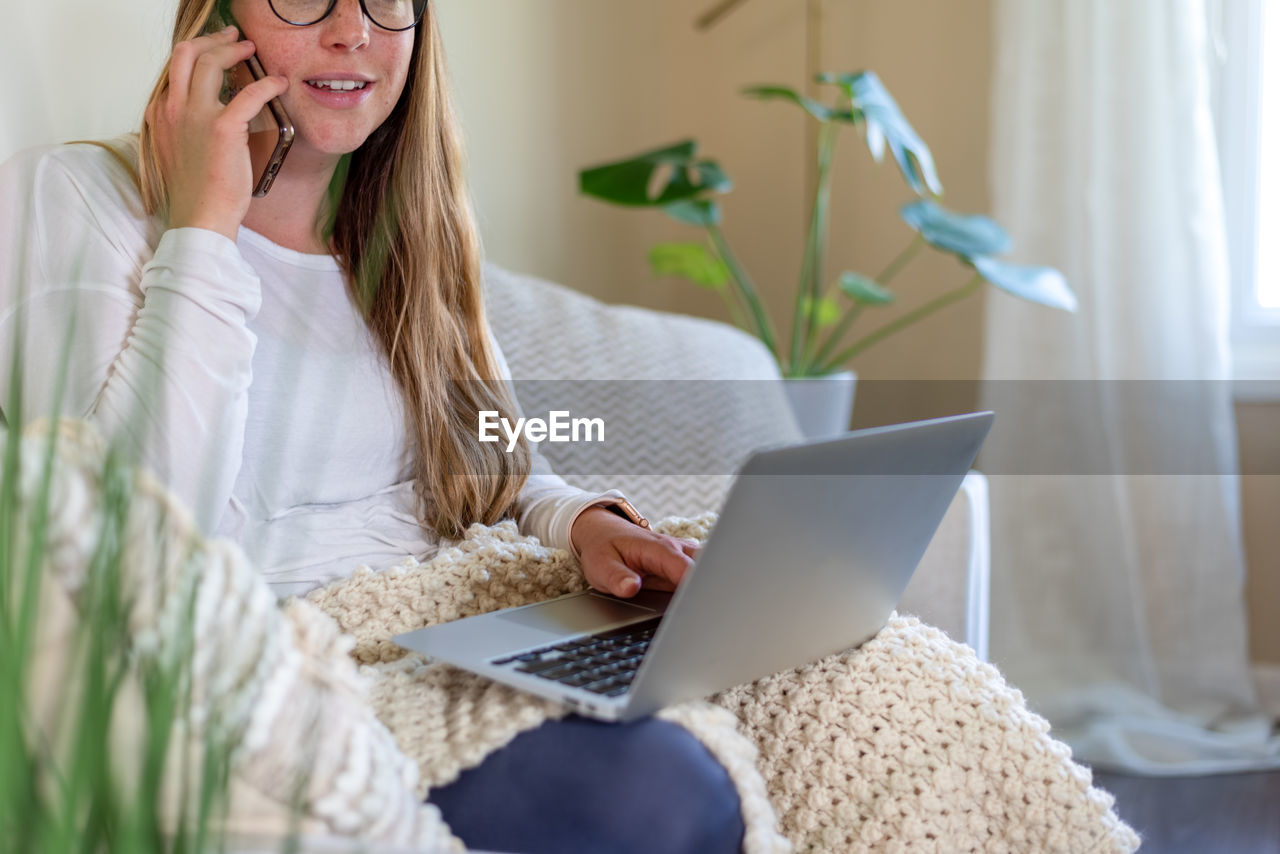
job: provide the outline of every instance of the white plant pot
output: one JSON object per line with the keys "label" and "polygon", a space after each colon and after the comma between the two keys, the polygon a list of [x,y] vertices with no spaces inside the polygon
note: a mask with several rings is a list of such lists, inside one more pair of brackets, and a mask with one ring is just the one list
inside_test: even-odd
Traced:
{"label": "white plant pot", "polygon": [[855,392],[856,374],[849,370],[821,377],[790,379],[784,379],[786,392],[798,425],[806,439],[831,437],[849,430]]}

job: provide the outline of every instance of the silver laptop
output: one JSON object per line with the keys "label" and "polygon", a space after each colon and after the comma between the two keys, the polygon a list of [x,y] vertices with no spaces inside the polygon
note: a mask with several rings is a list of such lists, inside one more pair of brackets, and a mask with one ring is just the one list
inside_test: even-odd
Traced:
{"label": "silver laptop", "polygon": [[620,722],[646,716],[669,704],[702,697],[858,646],[886,623],[991,427],[993,414],[984,412],[851,432],[843,436],[757,452],[745,463],[734,483],[704,548],[674,594],[644,590],[629,600],[591,591],[447,623],[396,636],[393,641],[433,658],[566,705],[585,716]]}

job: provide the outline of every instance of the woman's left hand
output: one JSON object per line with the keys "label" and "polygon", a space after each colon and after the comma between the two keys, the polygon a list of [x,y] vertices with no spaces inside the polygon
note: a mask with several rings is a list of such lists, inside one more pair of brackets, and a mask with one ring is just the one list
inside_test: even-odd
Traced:
{"label": "woman's left hand", "polygon": [[640,526],[602,507],[592,507],[582,512],[574,522],[570,534],[573,544],[580,554],[584,574],[593,588],[625,598],[635,596],[642,587],[671,591],[678,585],[700,550],[698,542],[656,533]]}

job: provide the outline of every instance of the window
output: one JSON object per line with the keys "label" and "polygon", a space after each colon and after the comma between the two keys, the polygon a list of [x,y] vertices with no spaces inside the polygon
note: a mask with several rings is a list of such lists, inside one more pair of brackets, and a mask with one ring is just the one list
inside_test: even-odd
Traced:
{"label": "window", "polygon": [[1219,0],[1221,37],[1217,43],[1222,61],[1216,83],[1216,105],[1232,272],[1232,336],[1236,379],[1245,395],[1280,399],[1280,239],[1280,107],[1280,0]]}

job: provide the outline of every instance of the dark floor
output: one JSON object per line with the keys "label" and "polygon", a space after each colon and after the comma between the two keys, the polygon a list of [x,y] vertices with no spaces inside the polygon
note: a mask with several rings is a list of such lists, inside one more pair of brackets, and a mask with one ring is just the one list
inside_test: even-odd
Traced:
{"label": "dark floor", "polygon": [[1094,771],[1094,783],[1115,796],[1117,813],[1143,837],[1142,854],[1280,854],[1280,772],[1274,772],[1198,777],[1159,778],[1131,776]]}

